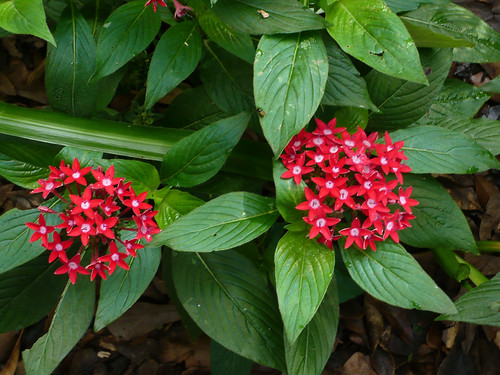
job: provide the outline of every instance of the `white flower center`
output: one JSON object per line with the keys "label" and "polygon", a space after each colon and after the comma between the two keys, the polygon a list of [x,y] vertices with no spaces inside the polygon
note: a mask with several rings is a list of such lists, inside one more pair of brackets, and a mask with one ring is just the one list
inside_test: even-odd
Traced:
{"label": "white flower center", "polygon": [[103,223],[100,225],[100,231],[104,232],[105,231],[106,231],[108,227],[107,224]]}
{"label": "white flower center", "polygon": [[359,155],[354,155],[351,159],[354,164],[359,164],[361,163],[361,159]]}
{"label": "white flower center", "polygon": [[63,247],[61,243],[57,243],[55,246],[55,250],[58,251],[62,251],[63,249]]}
{"label": "white flower center", "polygon": [[350,231],[350,235],[355,237],[359,236],[359,229],[357,228],[352,228]]}
{"label": "white flower center", "polygon": [[74,220],[71,220],[71,219],[67,221],[69,227],[70,225],[70,227],[74,226]]}
{"label": "white flower center", "polygon": [[104,210],[106,211],[104,212],[108,212],[112,209],[108,206],[105,206]]}
{"label": "white flower center", "polygon": [[386,230],[390,231],[394,228],[394,224],[393,222],[389,222],[386,227]]}
{"label": "white flower center", "polygon": [[330,135],[332,134],[332,130],[328,129],[326,129],[322,132],[326,135]]}
{"label": "white flower center", "polygon": [[363,168],[363,173],[366,174],[370,173],[371,170],[369,166],[367,165],[366,164]]}
{"label": "white flower center", "polygon": [[334,154],[338,152],[339,149],[337,145],[333,145],[335,146],[331,146],[330,149],[330,153]]}
{"label": "white flower center", "polygon": [[407,202],[406,198],[403,196],[399,198],[400,202],[401,205],[405,205]]}
{"label": "white flower center", "polygon": [[386,157],[382,157],[380,160],[381,165],[387,165],[388,163],[388,161]]}
{"label": "white flower center", "polygon": [[348,191],[344,189],[341,189],[340,192],[340,198],[341,200],[345,200],[348,196]]}
{"label": "white flower center", "polygon": [[325,187],[328,189],[332,189],[334,186],[334,182],[332,181],[328,181],[325,183]]}
{"label": "white flower center", "polygon": [[80,172],[76,171],[78,172],[74,172],[72,175],[72,176],[74,179],[78,179],[81,175]]}
{"label": "white flower center", "polygon": [[316,227],[321,228],[325,226],[326,224],[326,220],[323,218],[321,218],[316,221]]}
{"label": "white flower center", "polygon": [[69,262],[68,267],[71,269],[69,270],[74,270],[78,268],[78,264],[74,262]]}
{"label": "white flower center", "polygon": [[301,167],[299,166],[294,166],[293,171],[292,171],[294,175],[297,175],[301,173]]}
{"label": "white flower center", "polygon": [[395,148],[391,145],[388,145],[387,147],[387,151],[391,151]]}
{"label": "white flower center", "polygon": [[310,203],[310,207],[314,210],[320,207],[320,203],[318,199],[312,199]]}
{"label": "white flower center", "polygon": [[297,148],[301,146],[301,141],[295,141],[293,145],[296,149]]}
{"label": "white flower center", "polygon": [[117,193],[120,195],[124,194],[123,193],[123,189],[122,188],[118,188],[120,189],[117,189]]}
{"label": "white flower center", "polygon": [[322,142],[324,142],[322,138],[318,137],[317,137],[313,139],[313,143],[318,146],[322,144],[324,143]]}
{"label": "white flower center", "polygon": [[315,158],[315,162],[318,163],[322,162],[324,159],[324,155],[316,155]]}
{"label": "white flower center", "polygon": [[370,146],[371,148],[371,144],[368,140],[364,140],[363,143],[365,146],[369,148]]}
{"label": "white flower center", "polygon": [[47,228],[44,226],[40,226],[39,232],[41,233],[39,234],[43,234],[42,235],[47,233]]}
{"label": "white flower center", "polygon": [[54,188],[54,183],[50,182],[51,183],[46,184],[45,189],[46,190],[50,191],[51,190]]}
{"label": "white flower center", "polygon": [[108,178],[106,178],[102,180],[102,181],[103,186],[107,186],[106,187],[111,185],[112,184],[112,180]]}
{"label": "white flower center", "polygon": [[377,204],[377,202],[376,201],[372,199],[368,199],[367,201],[367,205],[370,209],[374,208]]}
{"label": "white flower center", "polygon": [[119,256],[117,253],[111,255],[111,260],[116,262],[117,261],[118,261],[120,257]]}
{"label": "white flower center", "polygon": [[372,182],[370,181],[365,181],[363,185],[364,188],[366,189],[370,189],[372,186]]}
{"label": "white flower center", "polygon": [[138,201],[137,200],[133,200],[132,202],[132,206],[136,208],[140,205]]}
{"label": "white flower center", "polygon": [[355,142],[351,140],[346,140],[345,143],[345,145],[349,147],[353,147],[355,144]]}
{"label": "white flower center", "polygon": [[340,167],[334,166],[336,167],[332,167],[332,172],[337,173],[338,173],[340,169],[338,168]]}
{"label": "white flower center", "polygon": [[83,201],[81,204],[81,208],[84,210],[86,210],[90,208],[90,202],[86,201]]}
{"label": "white flower center", "polygon": [[89,232],[91,230],[91,226],[89,224],[85,223],[83,225],[82,223],[81,230],[84,234],[85,233]]}
{"label": "white flower center", "polygon": [[147,226],[142,226],[141,228],[141,232],[142,234],[146,234],[148,231],[146,227]]}

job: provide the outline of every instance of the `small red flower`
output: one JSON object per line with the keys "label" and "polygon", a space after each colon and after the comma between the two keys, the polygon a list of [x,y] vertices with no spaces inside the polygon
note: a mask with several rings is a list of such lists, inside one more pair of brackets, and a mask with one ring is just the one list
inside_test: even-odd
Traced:
{"label": "small red flower", "polygon": [[301,154],[295,162],[291,162],[288,166],[287,164],[288,171],[284,172],[281,176],[281,178],[293,178],[296,184],[300,185],[302,179],[302,175],[312,172],[314,169],[311,167],[304,167],[305,158],[305,154]]}
{"label": "small red flower", "polygon": [[91,273],[90,280],[93,281],[97,275],[101,276],[102,279],[106,280],[107,278],[105,271],[109,271],[109,267],[100,261],[98,260],[93,260],[86,268],[91,271]]}
{"label": "small red flower", "polygon": [[31,237],[29,241],[29,242],[33,242],[36,241],[41,238],[42,240],[42,244],[47,245],[48,243],[48,239],[47,235],[55,230],[55,227],[46,225],[46,222],[44,217],[41,213],[39,216],[39,223],[26,223],[27,226],[31,229],[35,231]]}
{"label": "small red flower", "polygon": [[116,243],[113,241],[111,241],[109,247],[110,253],[106,255],[99,257],[97,261],[104,262],[109,262],[109,276],[115,271],[117,265],[126,270],[130,269],[129,265],[122,259],[127,258],[127,254],[119,252]]}
{"label": "small red flower", "polygon": [[160,6],[167,7],[167,4],[163,1],[165,0],[150,0],[145,3],[145,6],[152,4],[154,12],[156,12],[157,8],[158,3]]}
{"label": "small red flower", "polygon": [[90,218],[85,220],[82,216],[78,215],[75,218],[75,223],[76,227],[75,227],[67,234],[70,236],[80,236],[81,238],[82,245],[86,246],[88,244],[90,236],[96,234],[96,228],[92,225],[94,225],[94,220]]}
{"label": "small red flower", "polygon": [[70,240],[62,241],[58,232],[54,232],[53,237],[54,241],[47,244],[46,248],[52,251],[49,257],[49,263],[51,263],[58,258],[63,262],[67,264],[68,260],[67,255],[65,250],[71,246],[73,242]]}
{"label": "small red flower", "polygon": [[87,180],[83,177],[91,171],[92,167],[86,167],[81,169],[79,161],[75,158],[73,162],[71,169],[65,165],[61,165],[60,169],[68,177],[64,180],[64,184],[70,184],[71,182],[75,182],[81,185],[87,185]]}
{"label": "small red flower", "polygon": [[115,237],[115,233],[110,229],[115,226],[118,221],[118,217],[110,217],[104,220],[99,214],[96,214],[94,218],[96,227],[96,232],[97,234],[101,234],[110,239],[114,239]]}
{"label": "small red flower", "polygon": [[72,214],[78,214],[83,212],[87,217],[92,218],[94,217],[95,213],[93,209],[94,208],[100,205],[104,201],[101,199],[92,199],[92,193],[93,191],[91,187],[87,187],[84,191],[83,195],[81,197],[77,195],[70,194],[69,196],[71,200],[76,206],[72,210]]}
{"label": "small red flower", "polygon": [[37,181],[41,186],[31,191],[31,194],[42,192],[42,196],[45,200],[46,199],[48,195],[62,185],[62,181],[56,181],[49,178],[50,179],[46,180],[41,179]]}
{"label": "small red flower", "polygon": [[312,220],[304,216],[303,220],[307,223],[313,226],[312,227],[309,234],[309,238],[311,239],[315,237],[320,233],[326,240],[330,240],[332,236],[331,231],[329,227],[334,226],[342,220],[335,218],[325,218],[327,217],[317,218]]}
{"label": "small red flower", "polygon": [[124,200],[123,203],[126,206],[131,207],[135,215],[140,215],[140,210],[143,209],[149,209],[153,207],[149,204],[144,202],[147,196],[147,192],[143,192],[137,196],[136,195],[132,188],[131,191],[130,199]]}
{"label": "small red flower", "polygon": [[324,198],[320,198],[314,194],[312,190],[307,187],[305,189],[305,193],[307,201],[299,204],[295,207],[299,210],[308,210],[308,218],[312,220],[316,217],[325,217],[327,213],[331,213],[333,210],[323,203]]}
{"label": "small red flower", "polygon": [[117,184],[124,179],[122,178],[114,178],[115,169],[112,164],[104,174],[103,174],[101,170],[93,170],[91,171],[93,175],[97,182],[93,184],[93,189],[97,189],[104,188],[108,194],[113,195],[114,193],[114,185],[118,185]]}
{"label": "small red flower", "polygon": [[372,231],[365,229],[360,227],[360,220],[356,217],[352,222],[350,228],[346,228],[339,231],[339,235],[340,234],[347,237],[345,245],[346,250],[354,243],[360,248],[365,248],[364,241],[363,237],[371,235]]}
{"label": "small red flower", "polygon": [[78,273],[88,275],[91,273],[89,271],[80,265],[80,255],[77,254],[68,262],[64,264],[55,271],[54,274],[61,275],[59,274],[69,273],[69,278],[72,284],[76,283]]}

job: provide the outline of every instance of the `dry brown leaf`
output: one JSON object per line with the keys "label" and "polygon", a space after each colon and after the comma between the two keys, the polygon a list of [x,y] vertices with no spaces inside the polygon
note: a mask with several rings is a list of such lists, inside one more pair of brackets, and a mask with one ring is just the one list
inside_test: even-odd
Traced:
{"label": "dry brown leaf", "polygon": [[442,340],[446,348],[451,349],[453,346],[455,342],[458,332],[459,332],[460,324],[459,322],[456,322],[448,328],[444,329],[442,335]]}
{"label": "dry brown leaf", "polygon": [[476,192],[479,202],[483,208],[486,208],[488,202],[491,196],[495,194],[499,190],[497,186],[490,180],[480,175],[475,175],[475,188]]}
{"label": "dry brown leaf", "polygon": [[480,240],[500,240],[500,193],[497,192],[490,198],[486,207],[486,210],[481,221],[479,235]]}
{"label": "dry brown leaf", "polygon": [[364,304],[365,318],[366,326],[370,344],[370,349],[372,354],[378,346],[380,342],[382,334],[384,331],[384,323],[383,316],[377,308],[372,297],[365,293]]}
{"label": "dry brown leaf", "polygon": [[351,356],[340,370],[340,375],[352,375],[356,374],[369,375],[378,375],[373,369],[370,363],[370,359],[368,355],[364,355],[364,354],[360,352],[356,352]]}
{"label": "dry brown leaf", "polygon": [[7,362],[4,367],[0,370],[0,375],[14,375],[19,361],[20,348],[20,344],[21,338],[23,332],[21,331],[15,345]]}

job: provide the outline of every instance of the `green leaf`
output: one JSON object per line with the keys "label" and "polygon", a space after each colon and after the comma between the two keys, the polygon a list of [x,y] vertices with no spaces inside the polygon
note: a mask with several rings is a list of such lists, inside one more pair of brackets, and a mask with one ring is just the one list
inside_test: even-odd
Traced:
{"label": "green leaf", "polygon": [[67,164],[72,165],[75,158],[78,159],[81,168],[89,166],[94,166],[95,162],[101,160],[103,153],[98,151],[90,151],[73,147],[64,147],[56,156],[54,159],[54,165],[58,167],[62,159]]}
{"label": "green leaf", "polygon": [[486,83],[482,86],[481,85],[481,90],[483,90],[489,93],[500,93],[500,76],[497,76],[492,80]]}
{"label": "green leaf", "polygon": [[105,22],[97,44],[97,70],[92,80],[97,80],[103,77],[111,74],[117,70],[139,53],[143,51],[151,42],[158,32],[161,24],[160,16],[153,11],[152,7],[145,7],[143,0],[137,0],[128,3],[120,7],[109,16]]}
{"label": "green leaf", "polygon": [[248,242],[267,231],[276,220],[278,213],[273,199],[246,192],[233,192],[218,197],[195,209],[185,216],[180,218],[156,236],[150,244],[154,246],[165,244],[177,251],[206,252],[224,250],[236,247]]}
{"label": "green leaf", "polygon": [[403,151],[408,158],[406,164],[411,167],[413,173],[456,173],[460,174],[481,172],[493,168],[500,169],[500,162],[487,150],[465,135],[459,132],[434,126],[422,125],[400,130],[391,133],[391,138],[394,142],[399,141],[404,141]]}
{"label": "green leaf", "polygon": [[395,13],[417,9],[421,4],[434,4],[447,3],[451,0],[384,0],[388,7]]}
{"label": "green leaf", "polygon": [[102,280],[99,299],[94,326],[94,331],[99,331],[118,318],[134,304],[142,294],[153,278],[159,266],[161,257],[161,248],[148,246],[147,248],[138,250],[135,258],[129,258],[128,263],[131,270],[125,270],[118,267],[113,274],[106,280]]}
{"label": "green leaf", "polygon": [[161,167],[161,171],[162,181],[173,185],[187,187],[194,186],[206,181],[212,177],[221,169],[230,153],[240,139],[248,123],[249,117],[249,113],[244,113],[221,120],[198,131],[176,143],[164,157]]}
{"label": "green leaf", "polygon": [[401,241],[415,247],[430,248],[459,249],[469,250],[473,252],[477,252],[476,244],[468,223],[462,212],[455,202],[443,187],[434,179],[430,176],[418,176],[409,174],[404,176],[404,187],[413,186],[412,198],[420,202],[418,206],[412,207],[412,214],[417,217],[411,221],[412,227],[398,232]]}
{"label": "green leaf", "polygon": [[23,357],[26,373],[36,375],[52,374],[58,365],[78,342],[84,335],[92,320],[94,311],[95,301],[95,285],[88,277],[80,278],[74,286],[68,281],[55,312],[50,326],[46,334],[39,338],[31,349],[23,351]]}
{"label": "green leaf", "polygon": [[307,232],[288,232],[281,239],[278,244],[275,255],[275,266],[276,288],[279,306],[288,342],[293,345],[299,335],[314,316],[325,294],[333,276],[335,261],[335,253],[322,244],[308,237]]}
{"label": "green leaf", "polygon": [[0,275],[0,332],[7,332],[17,330],[31,325],[44,317],[54,306],[57,302],[62,291],[67,281],[67,277],[55,276],[53,273],[60,265],[56,263],[49,265],[46,256],[41,256]]}
{"label": "green leaf", "polygon": [[200,77],[207,94],[216,105],[225,112],[235,114],[254,109],[254,105],[252,93],[252,69],[250,65],[238,58],[215,45],[211,45],[207,43],[205,45],[212,56],[206,59],[200,69]]}
{"label": "green leaf", "polygon": [[420,83],[427,84],[427,80],[418,59],[418,52],[412,39],[401,20],[393,13],[389,9],[382,0],[369,0],[365,1],[349,0],[338,0],[326,10],[326,19],[331,25],[327,29],[330,34],[345,52],[353,56],[377,70],[388,75],[403,79]]}
{"label": "green leaf", "polygon": [[211,375],[250,375],[253,362],[227,349],[212,339],[210,346]]}
{"label": "green leaf", "polygon": [[338,106],[358,107],[370,109],[374,111],[378,111],[377,107],[372,102],[368,92],[366,83],[347,55],[345,54],[331,38],[324,38],[328,59],[329,66],[328,77],[323,98],[322,103],[327,105]]}
{"label": "green leaf", "polygon": [[163,113],[163,120],[159,121],[160,124],[173,128],[177,128],[198,130],[210,124],[229,116],[218,107],[214,103],[207,94],[203,86],[199,86],[185,90],[177,96]]}
{"label": "green leaf", "polygon": [[354,298],[364,293],[364,292],[354,281],[349,274],[342,258],[336,250],[336,261],[334,274],[334,278],[337,284],[337,288],[338,300],[340,304]]}
{"label": "green leaf", "polygon": [[290,223],[299,222],[303,222],[304,212],[296,209],[296,206],[306,200],[305,195],[305,191],[306,183],[302,180],[300,185],[296,184],[293,179],[284,179],[280,177],[287,169],[283,164],[282,160],[280,159],[273,161],[273,174],[276,191],[276,204],[279,211],[285,220]]}
{"label": "green leaf", "polygon": [[163,197],[160,202],[154,209],[159,211],[155,219],[161,229],[163,229],[174,222],[181,216],[186,215],[194,209],[204,204],[204,201],[186,192],[180,191],[181,190],[170,189]]}
{"label": "green leaf", "polygon": [[371,113],[369,119],[369,126],[381,130],[397,129],[409,126],[423,116],[432,104],[433,100],[438,94],[448,74],[452,59],[452,54],[450,49],[423,49],[421,52],[421,64],[429,74],[427,77],[429,82],[428,86],[391,77],[373,70],[365,77],[372,100],[382,113]]}
{"label": "green leaf", "polygon": [[13,160],[9,157],[0,153],[0,176],[17,185],[29,189],[33,189],[39,186],[38,181],[40,179],[46,179],[50,171],[48,168],[42,168],[23,162],[17,160]]}
{"label": "green leaf", "polygon": [[326,26],[324,20],[318,15],[313,12],[306,10],[302,4],[295,0],[219,0],[212,8],[215,14],[235,29],[248,34],[261,34],[294,33],[309,30],[323,29]]}
{"label": "green leaf", "polygon": [[470,118],[477,114],[479,110],[483,105],[491,96],[481,88],[479,88],[456,79],[445,80],[441,90],[436,96],[430,108],[418,122],[419,124],[440,126],[441,122],[445,121],[453,117],[465,119]]}
{"label": "green leaf", "polygon": [[369,114],[367,109],[363,108],[353,107],[342,107],[334,113],[337,120],[336,125],[339,127],[345,127],[349,133],[355,133],[358,129],[358,127],[365,129],[368,123]]}
{"label": "green leaf", "polygon": [[469,11],[456,4],[451,3],[424,5],[413,11],[405,14],[400,17],[408,24],[425,26],[431,29],[434,33],[454,38],[464,39],[474,44],[474,47],[463,47],[454,49],[454,61],[482,63],[500,61],[500,34],[494,30],[478,17]]}
{"label": "green leaf", "polygon": [[185,253],[174,252],[172,268],[176,289],[183,306],[202,330],[215,341],[239,355],[264,365],[284,370],[285,366],[282,336],[282,327],[275,299],[257,268],[246,258],[233,249],[227,251],[207,254]]}
{"label": "green leaf", "polygon": [[255,54],[255,47],[249,34],[243,33],[236,30],[231,27],[218,18],[212,11],[206,10],[199,15],[198,20],[200,25],[210,39],[229,52],[235,55],[241,59],[253,65]]}
{"label": "green leaf", "polygon": [[56,109],[77,116],[90,116],[96,111],[96,99],[99,88],[95,83],[88,83],[96,68],[96,45],[86,20],[72,4],[63,11],[58,22],[55,37],[57,47],[48,48],[46,67],[46,78],[47,94],[50,104]]}
{"label": "green leaf", "polygon": [[113,164],[115,171],[115,177],[124,177],[126,181],[132,181],[132,186],[135,192],[139,194],[145,191],[154,192],[160,184],[160,178],[157,169],[152,165],[148,163],[134,160],[114,159],[109,160],[105,159],[102,159],[97,162],[104,167],[102,168],[106,170]]}
{"label": "green leaf", "polygon": [[201,56],[201,37],[197,22],[186,21],[182,23],[178,23],[171,27],[165,32],[156,46],[149,69],[147,81],[147,86],[145,102],[144,106],[146,110],[151,108],[155,103],[173,89],[193,72],[197,65]]}
{"label": "green leaf", "polygon": [[456,309],[453,303],[449,298],[435,283],[412,256],[400,245],[387,241],[377,243],[377,252],[355,248],[344,249],[341,245],[341,252],[350,275],[362,289],[378,299],[393,305],[408,309],[413,308],[441,313],[455,313]]}
{"label": "green leaf", "polygon": [[338,327],[339,317],[339,310],[336,286],[336,280],[332,279],[325,296],[315,315],[299,336],[296,342],[292,345],[285,340],[285,350],[287,366],[289,375],[317,375],[321,374],[332,352]]}
{"label": "green leaf", "polygon": [[0,27],[12,33],[19,34],[31,34],[47,41],[53,45],[55,45],[54,39],[47,25],[46,20],[45,13],[42,0],[5,0],[0,3]]}
{"label": "green leaf", "polygon": [[[12,269],[37,257],[48,249],[41,246],[41,241],[29,242],[34,231],[26,226],[26,222],[33,222],[38,223],[40,213],[37,209],[23,210],[21,211],[15,208],[6,212],[0,216],[0,242],[2,245],[0,248],[0,274]],[[61,223],[57,215],[44,215],[46,220],[47,225],[54,225]],[[52,203],[47,206],[54,208]]]}
{"label": "green leaf", "polygon": [[26,163],[38,167],[42,167],[48,170],[47,166],[52,163],[55,155],[60,151],[61,147],[50,144],[24,139],[3,134],[0,134],[0,152],[11,159]]}
{"label": "green leaf", "polygon": [[490,280],[481,284],[458,299],[455,303],[458,313],[442,315],[437,318],[437,320],[443,320],[462,321],[482,325],[500,326],[500,274],[498,274]]}
{"label": "green leaf", "polygon": [[328,76],[328,58],[323,41],[318,33],[307,32],[290,35],[264,35],[259,43],[254,66],[254,91],[256,106],[266,114],[260,117],[263,132],[275,155],[279,155],[290,139],[306,125],[314,114],[321,101]]}
{"label": "green leaf", "polygon": [[494,155],[500,154],[500,121],[486,118],[471,119],[460,117],[452,117],[435,124],[438,126],[451,130],[463,133],[475,140],[478,144],[486,149]]}

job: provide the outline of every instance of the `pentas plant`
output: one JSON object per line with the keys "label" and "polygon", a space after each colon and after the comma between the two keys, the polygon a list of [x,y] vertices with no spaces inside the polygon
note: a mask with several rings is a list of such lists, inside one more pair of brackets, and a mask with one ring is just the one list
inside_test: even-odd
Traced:
{"label": "pentas plant", "polygon": [[[307,200],[295,207],[308,213],[303,219],[311,228],[308,236],[312,239],[318,237],[318,242],[324,243],[332,250],[334,241],[346,236],[345,249],[354,244],[363,249],[370,248],[376,251],[376,242],[390,238],[399,243],[398,231],[411,226],[409,222],[413,217],[411,207],[419,203],[410,197],[413,187],[404,188],[398,185],[403,184],[403,173],[411,172],[411,168],[402,162],[408,158],[404,155],[402,141],[393,143],[387,131],[382,142],[377,142],[378,132],[367,135],[361,127],[352,135],[344,128],[336,127],[336,118],[326,124],[316,118],[317,128],[311,132],[303,130],[293,138],[285,148],[281,158],[288,170],[282,174],[281,178],[292,178],[298,186],[303,179],[306,183],[305,194]],[[343,229],[335,230],[344,218]]]}
{"label": "pentas plant", "polygon": [[[49,263],[59,260],[63,265],[56,270],[54,274],[68,274],[72,284],[76,282],[78,274],[89,275],[92,281],[98,276],[105,279],[115,271],[116,267],[130,269],[124,260],[129,256],[136,257],[136,250],[145,247],[139,243],[143,238],[148,242],[152,240],[152,235],[161,232],[154,220],[157,211],[152,211],[152,206],[146,202],[147,192],[136,194],[131,183],[120,177],[115,177],[114,165],[110,166],[105,172],[101,166],[95,169],[91,167],[81,168],[79,161],[75,158],[72,165],[68,165],[62,160],[59,167],[50,166],[51,173],[46,180],[40,178],[38,187],[30,193],[42,193],[44,200],[51,194],[60,199],[65,205],[65,209],[59,212],[45,206],[39,206],[40,213],[38,223],[25,223],[34,232],[29,242],[41,240],[43,247],[50,251]],[[61,220],[60,224],[53,226],[46,224],[45,215],[58,215]],[[92,252],[91,261],[85,266],[81,264],[82,253],[88,249]],[[135,233],[135,237],[131,239],[121,239],[121,231],[131,231]],[[77,247],[76,254],[70,257],[67,252]],[[124,250],[120,251],[118,244],[122,245]]]}

